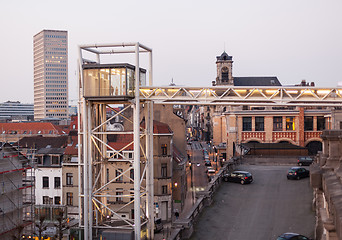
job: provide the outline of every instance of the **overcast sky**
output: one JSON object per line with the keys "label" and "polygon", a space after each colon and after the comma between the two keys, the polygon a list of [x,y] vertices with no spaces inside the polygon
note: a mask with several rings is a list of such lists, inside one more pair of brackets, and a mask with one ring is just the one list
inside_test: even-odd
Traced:
{"label": "overcast sky", "polygon": [[191,86],[209,86],[216,77],[216,56],[220,55],[224,50],[233,57],[233,76],[277,76],[283,85],[295,84],[304,79],[308,82],[315,82],[316,86],[336,87],[338,82],[342,82],[342,0],[235,0],[191,1],[181,0],[165,1],[161,0],[149,1],[94,1],[52,0],[23,1],[3,1],[0,6],[1,48],[0,62],[1,70],[0,80],[1,86],[0,102],[18,100],[25,103],[33,103],[33,36],[44,29],[67,30],[69,43],[69,100],[77,100],[77,90],[76,71],[78,44],[130,42],[139,42],[153,49],[154,86],[168,85],[173,77],[175,84]]}

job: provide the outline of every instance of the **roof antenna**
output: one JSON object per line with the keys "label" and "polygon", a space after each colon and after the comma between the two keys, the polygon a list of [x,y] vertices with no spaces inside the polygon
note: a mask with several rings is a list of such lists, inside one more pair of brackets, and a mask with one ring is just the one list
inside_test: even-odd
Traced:
{"label": "roof antenna", "polygon": [[175,86],[176,85],[173,81],[173,76],[170,84],[170,86]]}
{"label": "roof antenna", "polygon": [[224,43],[224,53],[225,51],[225,41]]}

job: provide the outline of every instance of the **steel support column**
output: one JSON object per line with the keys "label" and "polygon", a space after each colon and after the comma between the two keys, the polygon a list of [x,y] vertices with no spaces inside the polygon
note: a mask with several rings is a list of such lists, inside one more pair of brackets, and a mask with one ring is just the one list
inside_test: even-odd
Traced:
{"label": "steel support column", "polygon": [[154,161],[153,156],[153,102],[149,101],[145,104],[147,109],[146,110],[145,118],[146,124],[146,148],[147,160],[146,165],[147,163],[146,180],[147,202],[147,208],[148,228],[148,238],[150,239],[154,239],[154,195],[153,180],[154,182],[153,165]]}
{"label": "steel support column", "polygon": [[140,240],[141,229],[140,206],[140,166],[140,109],[139,86],[140,79],[139,66],[139,43],[136,43],[135,48],[136,63],[135,68],[135,96],[133,108],[133,116],[134,142],[134,161],[133,165],[134,169],[134,228],[135,240]]}

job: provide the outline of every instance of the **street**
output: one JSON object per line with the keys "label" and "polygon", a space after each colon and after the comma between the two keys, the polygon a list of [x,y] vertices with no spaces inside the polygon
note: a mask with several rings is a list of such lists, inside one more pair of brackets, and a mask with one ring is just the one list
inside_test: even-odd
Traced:
{"label": "street", "polygon": [[206,208],[194,228],[194,233],[191,239],[215,239],[244,240],[248,239],[259,240],[270,240],[275,239],[281,234],[285,232],[296,232],[307,236],[313,238],[315,219],[314,213],[311,209],[313,195],[310,187],[308,178],[299,180],[287,180],[286,174],[290,166],[271,166],[249,165],[241,165],[238,170],[245,170],[252,173],[254,180],[252,184],[243,185],[227,182],[223,182],[219,190],[215,195],[213,204]]}
{"label": "street", "polygon": [[[204,161],[203,149],[199,142],[193,142],[192,144],[191,159],[191,170],[189,167],[189,174],[187,175],[188,179],[188,186],[190,186],[190,190],[192,191],[192,199],[195,199],[196,193],[196,192],[201,191],[203,191],[208,185],[208,177],[206,172],[207,168],[207,166],[205,166]],[[215,162],[211,161],[212,166],[215,170],[217,168],[216,167]],[[212,160],[212,156],[211,155],[210,160]],[[217,169],[219,169],[218,165]]]}

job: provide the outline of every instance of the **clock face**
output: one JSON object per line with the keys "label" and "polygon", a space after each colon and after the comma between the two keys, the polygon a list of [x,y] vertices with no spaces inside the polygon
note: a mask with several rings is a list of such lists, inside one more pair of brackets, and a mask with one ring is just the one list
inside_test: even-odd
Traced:
{"label": "clock face", "polygon": [[228,72],[228,68],[227,67],[223,67],[222,70],[223,73],[227,73]]}

